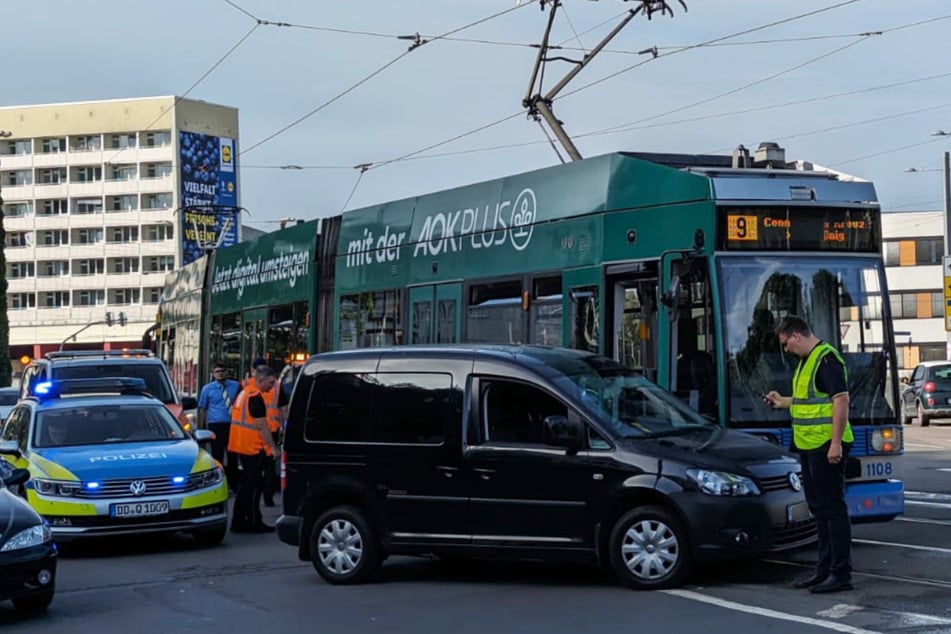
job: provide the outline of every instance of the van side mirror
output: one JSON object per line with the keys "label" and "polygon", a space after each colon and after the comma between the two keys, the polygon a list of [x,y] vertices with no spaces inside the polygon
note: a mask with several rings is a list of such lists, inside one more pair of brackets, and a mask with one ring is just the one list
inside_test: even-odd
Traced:
{"label": "van side mirror", "polygon": [[576,454],[584,445],[584,424],[577,418],[570,418],[560,415],[554,415],[544,418],[545,438],[545,443],[549,445],[566,448],[569,455]]}
{"label": "van side mirror", "polygon": [[21,453],[17,442],[13,440],[9,440],[5,441],[0,441],[0,455],[9,455],[13,456],[17,458],[21,457]]}
{"label": "van side mirror", "polygon": [[4,479],[4,484],[10,487],[19,485],[27,482],[30,478],[30,474],[29,470],[21,468],[14,468]]}

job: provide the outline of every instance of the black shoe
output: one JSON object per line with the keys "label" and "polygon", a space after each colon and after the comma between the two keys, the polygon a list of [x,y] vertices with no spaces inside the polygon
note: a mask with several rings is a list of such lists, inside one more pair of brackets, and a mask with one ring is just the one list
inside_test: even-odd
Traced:
{"label": "black shoe", "polygon": [[825,581],[828,577],[828,575],[821,575],[817,574],[810,577],[801,579],[796,581],[791,586],[798,589],[804,589],[813,587]]}
{"label": "black shoe", "polygon": [[824,581],[809,588],[809,592],[818,594],[831,593],[853,590],[853,586],[851,582],[847,580],[841,580],[831,576]]}

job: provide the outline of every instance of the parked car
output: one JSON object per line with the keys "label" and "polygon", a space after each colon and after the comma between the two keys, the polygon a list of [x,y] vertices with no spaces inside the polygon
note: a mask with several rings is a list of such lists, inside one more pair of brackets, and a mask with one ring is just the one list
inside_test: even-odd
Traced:
{"label": "parked car", "polygon": [[815,540],[815,524],[802,497],[799,462],[776,443],[714,425],[643,376],[609,359],[581,351],[532,346],[408,346],[321,354],[310,358],[299,374],[290,402],[283,456],[286,478],[278,535],[331,584],[351,584],[369,579],[389,554],[577,560],[600,563],[626,585],[646,589],[677,586],[687,581],[693,563],[743,557],[793,548]]}
{"label": "parked car", "polygon": [[34,511],[21,497],[12,491],[11,487],[20,487],[28,481],[30,473],[26,470],[14,468],[5,461],[0,460],[0,601],[11,600],[18,610],[31,612],[45,610],[54,598],[57,560],[57,550],[52,540],[51,531],[41,516]]}
{"label": "parked car", "polygon": [[917,418],[918,423],[924,427],[929,426],[932,418],[951,418],[951,361],[929,361],[920,363],[914,370],[911,376],[901,389],[901,416],[903,424],[911,424],[913,418]]}
{"label": "parked car", "polygon": [[220,544],[226,535],[228,491],[221,466],[201,445],[215,438],[209,430],[197,430],[188,436],[162,402],[150,395],[143,378],[106,378],[98,379],[73,379],[35,385],[34,395],[21,400],[12,411],[0,434],[0,451],[14,466],[29,469],[33,479],[23,492],[31,506],[47,520],[57,542],[89,536],[185,531],[191,533],[200,545]]}
{"label": "parked car", "polygon": [[0,423],[6,420],[9,413],[13,406],[18,401],[20,392],[19,388],[13,387],[7,387],[3,388],[0,388]]}
{"label": "parked car", "polygon": [[197,408],[197,400],[190,396],[182,397],[176,392],[164,362],[147,349],[127,349],[121,350],[65,351],[47,353],[44,357],[32,360],[23,372],[20,389],[20,398],[35,394],[35,388],[38,383],[67,379],[114,377],[134,377],[143,379],[150,394],[163,402],[187,432],[192,431],[193,423],[186,413]]}

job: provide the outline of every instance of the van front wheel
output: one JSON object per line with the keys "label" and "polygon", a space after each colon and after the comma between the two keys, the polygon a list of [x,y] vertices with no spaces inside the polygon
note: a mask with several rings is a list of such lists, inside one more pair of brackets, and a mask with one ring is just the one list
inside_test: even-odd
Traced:
{"label": "van front wheel", "polygon": [[619,519],[612,530],[609,543],[611,567],[618,579],[625,585],[638,589],[657,589],[681,586],[689,575],[692,562],[686,532],[677,518],[670,511],[658,506],[646,506],[631,510]]}
{"label": "van front wheel", "polygon": [[378,571],[382,560],[378,537],[369,520],[361,509],[351,506],[338,506],[330,509],[322,514],[315,523],[311,535],[310,549],[312,562],[319,575],[329,583],[340,585],[358,584],[366,580]]}

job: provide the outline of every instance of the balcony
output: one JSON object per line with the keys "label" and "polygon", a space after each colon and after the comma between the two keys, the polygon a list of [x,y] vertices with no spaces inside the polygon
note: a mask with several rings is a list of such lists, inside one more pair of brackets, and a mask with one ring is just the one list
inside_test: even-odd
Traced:
{"label": "balcony", "polygon": [[[59,152],[55,153],[50,153],[46,154],[36,153],[32,155],[32,165],[37,168],[58,167],[63,167],[67,166],[68,156],[66,152]],[[6,165],[6,161],[4,159],[4,165]]]}
{"label": "balcony", "polygon": [[140,147],[138,151],[138,161],[146,163],[151,162],[165,162],[170,161],[174,158],[173,153],[173,147],[171,143],[170,145],[159,147]]}
{"label": "balcony", "polygon": [[32,154],[20,154],[18,155],[4,154],[0,156],[0,164],[5,170],[10,169],[25,169],[32,168],[34,164]]}
{"label": "balcony", "polygon": [[34,198],[35,187],[34,183],[16,185],[6,184],[1,185],[4,202],[14,202],[20,200],[30,200]]}
{"label": "balcony", "polygon": [[98,165],[103,163],[103,150],[92,150],[88,151],[82,150],[71,150],[67,155],[67,165],[71,166],[84,165]]}
{"label": "balcony", "polygon": [[103,181],[96,181],[80,182],[72,181],[69,185],[69,195],[74,197],[93,196],[102,196],[104,192],[104,185]]}
{"label": "balcony", "polygon": [[140,180],[133,178],[120,179],[107,180],[103,182],[103,192],[107,195],[133,195],[138,193]]}
{"label": "balcony", "polygon": [[66,182],[54,183],[42,183],[38,182],[34,184],[34,197],[39,198],[67,198],[69,191],[69,187]]}
{"label": "balcony", "polygon": [[60,291],[69,289],[70,278],[67,276],[52,276],[48,277],[39,277],[35,278],[35,289],[40,292],[45,291]]}
{"label": "balcony", "polygon": [[166,193],[172,191],[172,180],[171,175],[167,176],[147,178],[143,178],[139,180],[139,189],[143,194],[162,193]]}

